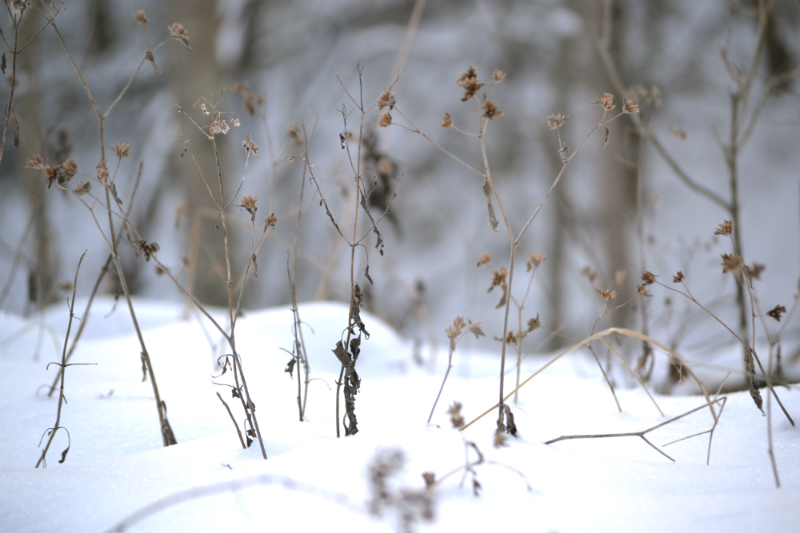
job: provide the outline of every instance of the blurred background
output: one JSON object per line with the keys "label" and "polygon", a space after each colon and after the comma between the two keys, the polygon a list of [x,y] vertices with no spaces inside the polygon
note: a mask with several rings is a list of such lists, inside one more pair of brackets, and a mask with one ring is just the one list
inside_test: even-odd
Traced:
{"label": "blurred background", "polygon": [[[519,0],[169,0],[67,0],[55,21],[101,110],[106,110],[129,81],[146,51],[144,33],[132,14],[144,8],[149,48],[169,40],[153,54],[160,75],[147,61],[105,123],[106,150],[117,142],[131,144],[132,156],[122,160],[114,180],[125,210],[132,203],[131,220],[143,238],[160,246],[159,256],[202,303],[227,306],[220,218],[182,139],[209,180],[217,173],[210,144],[178,107],[203,126],[209,123],[197,100],[220,101],[216,106],[241,124],[217,139],[227,195],[237,191],[246,167],[242,141],[250,134],[260,151],[250,158],[239,196],[257,195],[256,240],[268,214],[279,219],[258,256],[258,277],[245,290],[245,310],[290,303],[287,263],[295,236],[306,152],[331,212],[342,228],[352,227],[354,175],[339,135],[352,132],[351,153],[355,153],[360,115],[346,92],[370,105],[391,86],[400,111],[437,144],[483,172],[479,139],[439,126],[446,111],[461,130],[477,133],[480,115],[474,102],[462,103],[457,78],[472,65],[504,115],[492,120],[486,138],[489,164],[512,227],[518,232],[544,197],[561,168],[557,132],[548,129],[546,117],[555,112],[571,116],[559,133],[572,151],[602,118],[602,108],[589,104],[606,92],[615,94],[613,116],[628,97],[638,103],[642,113],[613,120],[605,148],[602,128],[588,139],[519,246],[514,295],[521,302],[531,274],[524,271],[529,252],[545,254],[522,311],[523,322],[538,315],[543,326],[527,336],[525,352],[558,349],[612,324],[648,332],[669,346],[696,353],[732,344],[729,334],[693,304],[662,287],[651,286],[649,298],[636,295],[642,271],[650,270],[669,286],[678,269],[695,296],[735,329],[739,322],[736,281],[722,272],[720,254],[732,252],[730,239],[713,235],[736,202],[744,262],[766,265],[755,287],[763,313],[779,303],[791,309],[800,271],[800,105],[796,72],[800,51],[800,2],[776,0],[761,20],[756,0]],[[437,345],[441,366],[447,354],[444,330],[457,315],[483,323],[487,339],[464,341],[462,349],[498,350],[503,320],[498,291],[488,293],[493,271],[508,265],[509,243],[502,223],[495,233],[488,222],[482,181],[421,136],[396,112],[392,127],[377,128],[379,113],[375,107],[364,118],[363,164],[374,190],[369,202],[376,217],[397,193],[380,227],[386,248],[380,256],[372,234],[357,251],[356,278],[365,295],[365,307],[423,346]],[[27,315],[66,297],[58,284],[72,279],[79,255],[88,248],[77,293],[88,296],[109,253],[88,209],[24,164],[37,153],[51,166],[73,157],[83,180],[93,179],[100,155],[98,120],[56,34],[38,11],[35,6],[26,10],[18,28],[20,44],[34,37],[17,59],[13,108],[0,168],[0,302],[4,311]],[[297,299],[349,301],[349,248],[329,221],[313,183],[306,181],[298,240]],[[121,253],[130,289],[141,297],[182,301],[173,283],[125,244]],[[248,211],[230,207],[233,271],[237,278],[249,259],[253,229]],[[797,362],[798,318],[795,314],[784,332],[784,359]],[[5,43],[13,49],[15,20],[10,10],[0,18]],[[7,52],[0,101],[8,104],[13,54]],[[191,50],[170,37],[169,25],[177,21],[187,29]],[[102,293],[117,294],[119,283],[111,272],[101,286]],[[140,161],[145,164],[134,202],[131,197]],[[475,266],[484,251],[493,254],[489,268]],[[602,288],[617,292],[608,305],[598,294]],[[490,83],[495,68],[507,74],[501,84]],[[739,140],[736,151],[729,150],[732,126]],[[373,286],[365,278],[366,250]],[[681,180],[664,153],[685,173]],[[614,310],[595,323],[606,305]],[[360,235],[370,230],[361,215]],[[628,344],[632,360],[640,349]]]}

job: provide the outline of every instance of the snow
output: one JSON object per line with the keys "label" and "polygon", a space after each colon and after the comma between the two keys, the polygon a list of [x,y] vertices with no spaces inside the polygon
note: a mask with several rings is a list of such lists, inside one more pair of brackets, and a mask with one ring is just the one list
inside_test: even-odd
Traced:
{"label": "snow", "polygon": [[[133,300],[178,446],[163,448],[150,384],[141,382],[140,349],[122,301],[112,313],[113,299],[98,300],[72,362],[97,364],[67,368],[61,425],[68,428],[72,443],[64,464],[57,463],[67,443],[66,432],[57,433],[43,469],[35,469],[42,433],[54,424],[57,401],[36,388],[55,378],[56,367],[46,363],[59,360],[69,312],[63,303],[28,321],[7,312],[0,315],[0,512],[2,531],[106,531],[158,500],[193,490],[201,496],[178,501],[133,523],[130,531],[213,531],[243,527],[265,530],[391,531],[401,529],[391,511],[378,518],[369,514],[369,469],[377,453],[400,449],[406,458],[405,469],[391,480],[391,488],[417,494],[425,489],[421,472],[432,471],[439,477],[464,465],[465,441],[474,442],[487,461],[473,468],[483,490],[475,497],[470,476],[457,472],[434,489],[436,520],[415,526],[422,531],[479,531],[507,529],[548,532],[609,531],[753,531],[790,532],[800,523],[800,437],[773,403],[773,435],[782,488],[776,489],[768,456],[765,420],[746,393],[730,393],[713,438],[710,465],[706,466],[707,434],[662,448],[674,464],[636,437],[545,442],[563,435],[641,431],[704,404],[702,396],[654,396],[666,416],[662,418],[641,387],[620,387],[617,393],[624,412],[619,413],[594,362],[579,352],[561,359],[520,390],[518,405],[511,404],[520,433],[501,448],[493,448],[494,411],[461,433],[452,428],[445,409],[457,399],[468,422],[496,403],[499,366],[492,340],[475,343],[488,351],[456,349],[452,371],[430,425],[425,424],[445,371],[445,354],[440,352],[434,373],[414,364],[414,346],[371,315],[362,315],[371,337],[363,343],[357,367],[363,383],[356,404],[360,433],[336,439],[334,405],[339,364],[331,351],[347,320],[347,307],[337,303],[299,304],[312,371],[305,422],[297,421],[297,381],[284,372],[292,342],[292,312],[286,307],[246,312],[237,324],[237,341],[269,460],[263,461],[257,442],[244,451],[216,392],[220,392],[241,424],[242,412],[227,387],[212,384],[219,339],[208,324],[185,318],[182,304]],[[657,446],[712,428],[713,419],[704,409],[646,435]],[[800,397],[795,387],[778,391],[793,418],[800,418]],[[524,378],[553,358],[555,354],[530,357],[522,364]],[[37,350],[42,322],[52,327],[60,346],[46,339]],[[515,370],[510,363],[505,390],[511,390]],[[79,317],[87,302],[78,300],[75,310]],[[224,324],[224,309],[211,311]],[[213,381],[224,384],[231,372]]]}

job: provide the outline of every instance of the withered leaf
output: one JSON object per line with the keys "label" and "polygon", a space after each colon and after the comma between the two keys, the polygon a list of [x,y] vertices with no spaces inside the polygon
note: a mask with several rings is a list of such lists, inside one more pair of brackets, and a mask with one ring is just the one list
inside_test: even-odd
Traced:
{"label": "withered leaf", "polygon": [[70,449],[70,446],[69,446],[62,452],[61,457],[61,458],[58,462],[61,464],[63,464]]}
{"label": "withered leaf", "polygon": [[344,347],[343,343],[340,339],[336,345],[336,347],[332,351],[343,366],[347,366],[350,362],[350,358]]}
{"label": "withered leaf", "polygon": [[491,188],[487,179],[484,184],[482,189],[484,194],[487,201],[488,217],[490,225],[493,231],[498,231],[497,227],[499,223],[495,214],[495,213],[491,198]]}
{"label": "withered leaf", "polygon": [[605,132],[605,138],[603,148],[604,149],[607,145],[609,141],[610,129],[606,126],[604,124]]}
{"label": "withered leaf", "polygon": [[293,359],[290,359],[285,368],[285,372],[290,374],[290,378],[293,378],[293,374],[294,366],[296,362],[296,358],[291,358]]}

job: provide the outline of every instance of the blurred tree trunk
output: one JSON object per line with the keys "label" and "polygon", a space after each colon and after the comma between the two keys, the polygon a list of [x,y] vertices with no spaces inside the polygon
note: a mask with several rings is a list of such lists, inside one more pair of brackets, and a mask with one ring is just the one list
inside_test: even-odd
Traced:
{"label": "blurred tree trunk", "polygon": [[[228,304],[222,224],[218,217],[207,214],[216,210],[201,176],[188,154],[170,159],[171,172],[183,190],[188,211],[187,240],[184,248],[191,261],[189,267],[194,273],[194,286],[189,288],[200,302],[224,306]],[[208,125],[210,117],[203,115],[199,107],[192,107],[201,98],[216,99],[225,85],[216,61],[215,46],[218,25],[217,2],[213,0],[180,0],[183,24],[189,33],[191,50],[182,51],[172,65],[171,88],[176,103],[200,125]],[[219,186],[212,144],[196,131],[196,127],[183,117],[179,117],[178,124],[184,138],[190,140],[188,146],[197,160],[216,198],[219,199]],[[233,238],[236,229],[229,225],[229,240],[232,260],[236,255]],[[234,101],[227,95],[222,102],[223,109],[232,108]],[[225,136],[217,135],[217,143],[222,153],[225,142]],[[220,153],[223,179],[226,173],[224,154]],[[225,202],[235,190],[225,186]],[[176,143],[175,150],[178,154],[183,148]],[[233,269],[232,276],[235,280],[237,270]],[[224,185],[230,184],[233,180],[225,180]],[[183,58],[183,54],[189,54],[191,58]],[[191,231],[195,223],[197,232]]]}

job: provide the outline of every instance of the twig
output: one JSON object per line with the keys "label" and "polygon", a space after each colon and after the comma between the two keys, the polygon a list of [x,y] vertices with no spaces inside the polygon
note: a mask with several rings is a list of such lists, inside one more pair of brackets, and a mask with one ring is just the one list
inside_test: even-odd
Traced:
{"label": "twig", "polygon": [[220,394],[217,391],[217,395],[225,407],[231,419],[234,424],[243,449],[247,448],[246,446],[240,430],[238,424],[229,407]]}
{"label": "twig", "polygon": [[[714,420],[714,424],[710,430],[684,438],[689,438],[710,432],[713,438],[713,433],[717,426],[718,418],[721,414],[725,403],[726,397],[722,397],[714,400],[709,404],[705,404],[664,422],[641,431],[635,432],[604,434],[580,435],[569,435],[546,441],[545,444],[548,445],[564,440],[581,439],[606,438],[623,437],[638,436],[659,453],[674,463],[676,461],[657,447],[644,436],[646,434],[709,406],[714,403],[722,402],[719,415]],[[710,451],[711,439],[709,439],[709,459],[710,461]],[[671,444],[678,441],[673,441]]]}
{"label": "twig", "polygon": [[[64,386],[65,374],[62,370],[61,377],[61,381],[56,420],[54,426],[47,430],[49,433],[49,438],[40,458],[36,464],[36,469],[42,464],[46,467],[45,457],[57,431],[61,429],[60,420],[62,405],[64,398]],[[69,305],[69,321],[62,352],[61,369],[65,369],[66,365],[66,353],[69,336],[74,315],[73,312],[79,271],[84,257],[88,250],[85,250],[79,260],[74,279],[72,299]],[[71,444],[71,438],[69,445],[62,453],[62,458],[60,462],[63,463],[70,448]],[[68,430],[64,429],[69,434]]]}

